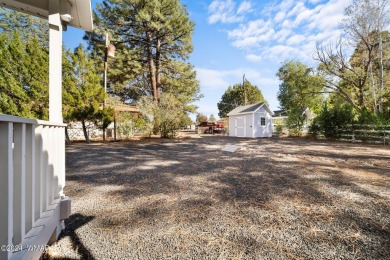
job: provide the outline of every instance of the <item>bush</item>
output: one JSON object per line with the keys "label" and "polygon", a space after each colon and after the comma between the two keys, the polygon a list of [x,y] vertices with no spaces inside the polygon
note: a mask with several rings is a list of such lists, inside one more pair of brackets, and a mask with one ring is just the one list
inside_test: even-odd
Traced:
{"label": "bush", "polygon": [[374,114],[376,113],[371,112],[365,108],[362,109],[362,110],[358,112],[357,118],[357,122],[356,123],[360,124],[364,124],[375,125],[379,122],[379,118]]}
{"label": "bush", "polygon": [[95,118],[95,123],[98,128],[103,129],[107,129],[107,128],[114,120],[114,109],[110,107],[107,107],[102,110],[100,110],[96,113]]}
{"label": "bush", "polygon": [[169,94],[163,94],[161,97],[160,102],[153,101],[152,97],[145,96],[140,99],[139,104],[140,110],[145,119],[145,124],[146,128],[150,133],[156,129],[160,131],[161,137],[166,138],[172,138],[176,136],[177,132],[181,125],[184,111],[184,107],[182,103],[178,100],[173,95]]}
{"label": "bush", "polygon": [[117,125],[117,130],[119,134],[122,138],[124,138],[128,139],[132,137],[137,133],[143,132],[147,130],[145,126],[146,124],[145,119],[142,117],[136,117],[130,114],[126,113],[123,113],[118,116]]}
{"label": "bush", "polygon": [[305,120],[306,116],[302,113],[302,109],[293,108],[295,109],[292,109],[288,112],[288,116],[286,121],[286,125],[289,130],[290,135],[297,136],[301,136],[302,134],[303,127]]}
{"label": "bush", "polygon": [[326,106],[325,106],[320,114],[314,119],[312,124],[310,127],[310,132],[315,135],[322,134],[328,138],[340,138],[343,130],[349,125],[353,123],[354,119],[353,108],[349,105],[344,105],[339,107],[335,107],[330,109]]}
{"label": "bush", "polygon": [[276,126],[276,133],[279,137],[282,133],[283,129],[283,125],[279,124],[277,125]]}

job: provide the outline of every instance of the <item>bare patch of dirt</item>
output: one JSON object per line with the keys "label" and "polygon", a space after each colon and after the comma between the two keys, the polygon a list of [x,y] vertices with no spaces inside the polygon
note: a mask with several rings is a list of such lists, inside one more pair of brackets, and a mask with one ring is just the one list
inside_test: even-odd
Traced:
{"label": "bare patch of dirt", "polygon": [[[325,142],[306,139],[241,139],[222,136],[186,135],[178,139],[152,139],[96,145],[72,144],[67,147],[67,185],[64,192],[73,199],[72,213],[60,240],[48,249],[42,259],[233,259],[390,259],[390,150],[388,146],[380,146]],[[227,145],[236,145],[242,148],[231,154],[220,149]]]}

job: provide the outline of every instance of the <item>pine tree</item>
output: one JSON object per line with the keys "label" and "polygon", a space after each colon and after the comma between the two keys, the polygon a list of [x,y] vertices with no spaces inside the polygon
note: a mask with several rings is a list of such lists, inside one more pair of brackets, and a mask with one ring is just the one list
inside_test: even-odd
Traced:
{"label": "pine tree", "polygon": [[14,31],[14,33],[4,34],[0,35],[0,112],[2,113],[26,117],[44,119],[48,119],[48,53],[46,48],[39,45],[37,38],[32,38],[28,41],[23,41],[19,33]]}
{"label": "pine tree", "polygon": [[39,39],[39,44],[43,47],[48,49],[49,39],[49,25],[46,20],[16,11],[6,8],[0,7],[0,32],[8,34],[12,34],[14,32],[18,32],[23,40],[28,41],[35,39]]}
{"label": "pine tree", "polygon": [[[115,44],[119,52],[111,66],[112,70],[108,75],[113,84],[112,88],[129,98],[137,99],[143,95],[151,95],[155,101],[159,101],[160,95],[165,90],[167,78],[179,72],[167,73],[180,66],[171,62],[186,60],[192,51],[192,35],[195,25],[189,20],[187,10],[180,4],[179,0],[123,0],[119,1],[107,0],[97,6],[96,20],[98,26],[94,33],[87,33],[85,38],[88,40],[94,51],[101,54],[104,47],[103,40],[104,31],[109,31],[111,36],[111,42]],[[193,79],[187,87],[197,89],[187,94],[196,95],[199,90],[197,81]],[[181,66],[190,66],[184,62]],[[189,77],[178,77],[184,79]],[[120,67],[115,64],[120,64]],[[173,86],[170,86],[171,91]]]}
{"label": "pine tree", "polygon": [[105,94],[100,82],[100,77],[96,70],[95,64],[88,53],[84,49],[83,45],[81,43],[71,54],[68,50],[64,54],[63,81],[64,92],[63,96],[64,100],[65,116],[65,120],[72,121],[80,121],[82,124],[84,135],[87,142],[89,142],[89,137],[87,132],[86,123],[88,121],[93,122],[98,119],[102,112],[99,112],[100,107],[104,100]]}

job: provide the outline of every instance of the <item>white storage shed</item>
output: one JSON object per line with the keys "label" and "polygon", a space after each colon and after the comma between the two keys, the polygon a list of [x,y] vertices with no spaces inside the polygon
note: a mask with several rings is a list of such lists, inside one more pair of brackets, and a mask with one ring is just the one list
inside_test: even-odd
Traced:
{"label": "white storage shed", "polygon": [[260,103],[244,106],[237,107],[228,114],[229,120],[229,136],[244,137],[252,138],[265,137],[272,137],[272,117],[273,113],[264,102]]}

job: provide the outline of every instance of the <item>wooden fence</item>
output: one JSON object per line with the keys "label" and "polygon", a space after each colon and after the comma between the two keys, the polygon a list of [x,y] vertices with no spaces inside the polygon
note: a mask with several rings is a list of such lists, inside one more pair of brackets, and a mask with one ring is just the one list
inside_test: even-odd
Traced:
{"label": "wooden fence", "polygon": [[389,144],[390,138],[390,125],[383,125],[379,126],[371,125],[361,125],[353,124],[355,125],[350,125],[340,130],[340,135],[338,139],[350,141],[355,142],[380,143],[385,144]]}

